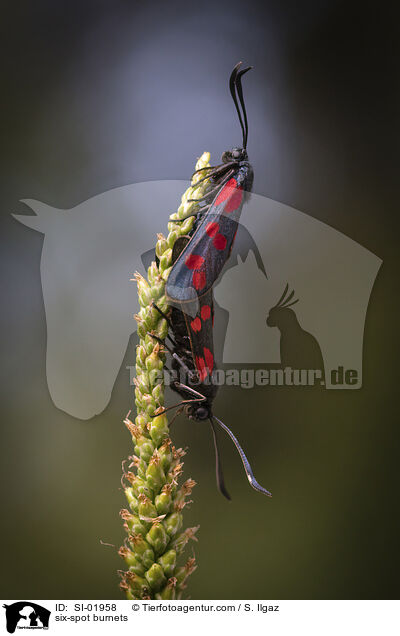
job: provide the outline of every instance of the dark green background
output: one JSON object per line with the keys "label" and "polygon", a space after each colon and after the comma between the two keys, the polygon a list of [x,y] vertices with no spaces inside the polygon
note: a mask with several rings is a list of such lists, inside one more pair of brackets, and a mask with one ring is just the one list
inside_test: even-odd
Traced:
{"label": "dark green background", "polygon": [[[46,329],[39,270],[42,236],[15,222],[9,213],[26,211],[19,199],[36,198],[58,207],[69,207],[110,188],[143,180],[188,178],[196,155],[208,148],[214,158],[237,141],[237,125],[226,89],[227,74],[240,58],[256,67],[246,86],[251,116],[249,150],[256,175],[254,191],[295,207],[341,231],[384,259],[370,301],[365,330],[363,389],[356,391],[325,391],[222,388],[214,410],[241,438],[259,480],[274,492],[269,501],[249,488],[240,461],[228,439],[222,442],[226,476],[234,500],[227,504],[216,491],[209,428],[180,419],[173,431],[175,444],[189,447],[184,473],[197,481],[192,508],[185,510],[186,524],[201,526],[195,550],[199,566],[189,585],[193,599],[244,598],[396,598],[398,594],[398,366],[395,348],[399,316],[396,223],[399,210],[395,180],[398,170],[398,22],[392,3],[314,2],[197,2],[142,3],[122,1],[3,2],[1,31],[2,219],[2,436],[1,593],[4,598],[119,598],[116,570],[123,565],[113,549],[100,546],[100,539],[119,545],[123,536],[117,511],[125,504],[119,486],[121,459],[131,452],[130,438],[121,422],[133,400],[125,366],[132,363],[134,351],[130,344],[106,412],[85,423],[60,412],[50,401],[45,374]],[[226,94],[226,111],[211,112],[215,95]]]}

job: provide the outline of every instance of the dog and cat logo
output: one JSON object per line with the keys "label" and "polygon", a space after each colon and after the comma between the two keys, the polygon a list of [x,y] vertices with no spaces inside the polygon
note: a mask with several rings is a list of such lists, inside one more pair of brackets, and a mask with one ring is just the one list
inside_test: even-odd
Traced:
{"label": "dog and cat logo", "polygon": [[48,629],[50,616],[51,612],[42,606],[30,601],[20,601],[9,605],[5,604],[2,606],[5,608],[6,618],[6,624],[7,632],[13,634],[16,629]]}

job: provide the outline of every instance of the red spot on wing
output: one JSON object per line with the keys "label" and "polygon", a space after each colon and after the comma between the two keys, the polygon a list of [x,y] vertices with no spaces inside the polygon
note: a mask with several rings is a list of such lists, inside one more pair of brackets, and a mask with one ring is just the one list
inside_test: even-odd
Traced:
{"label": "red spot on wing", "polygon": [[204,305],[201,309],[201,317],[203,321],[207,320],[211,315],[211,307],[208,305]]}
{"label": "red spot on wing", "polygon": [[199,378],[201,382],[206,378],[207,374],[207,370],[204,358],[202,357],[197,357],[196,355],[196,367],[199,373]]}
{"label": "red spot on wing", "polygon": [[231,196],[234,191],[236,188],[237,184],[236,179],[232,178],[231,178],[223,188],[219,194],[218,195],[215,201],[215,205],[218,205],[222,203]]}
{"label": "red spot on wing", "polygon": [[213,241],[214,247],[218,250],[223,251],[225,248],[227,243],[227,239],[226,238],[223,234],[219,233],[214,237]]}
{"label": "red spot on wing", "polygon": [[227,202],[225,209],[224,207],[224,212],[229,213],[230,213],[238,209],[242,201],[243,195],[243,191],[241,187],[238,187],[232,195]]}
{"label": "red spot on wing", "polygon": [[190,323],[191,325],[191,327],[194,332],[198,332],[200,331],[202,326],[201,321],[199,317],[197,317]]}
{"label": "red spot on wing", "polygon": [[235,178],[231,178],[224,187],[216,198],[215,205],[218,205],[226,201],[226,204],[224,208],[224,213],[230,213],[236,210],[240,205],[242,201],[243,195],[243,190],[241,186],[238,187],[237,182]]}
{"label": "red spot on wing", "polygon": [[204,356],[207,368],[208,368],[209,372],[211,372],[213,368],[214,364],[214,358],[212,353],[208,348],[204,347]]}
{"label": "red spot on wing", "polygon": [[193,275],[192,280],[194,288],[199,291],[205,287],[206,283],[206,276],[204,271],[197,271],[193,273]]}
{"label": "red spot on wing", "polygon": [[192,270],[196,270],[201,268],[201,267],[204,263],[204,258],[200,255],[193,254],[189,254],[185,259],[185,263],[188,268]]}
{"label": "red spot on wing", "polygon": [[218,234],[219,228],[219,224],[215,222],[211,222],[207,224],[206,228],[206,232],[210,237],[214,237]]}

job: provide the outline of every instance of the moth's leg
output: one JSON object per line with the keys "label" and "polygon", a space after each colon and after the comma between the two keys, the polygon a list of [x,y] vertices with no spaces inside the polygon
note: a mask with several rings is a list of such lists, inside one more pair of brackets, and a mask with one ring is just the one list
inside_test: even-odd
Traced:
{"label": "moth's leg", "polygon": [[182,407],[191,403],[196,402],[200,402],[206,399],[207,398],[204,397],[200,398],[184,400],[176,404],[163,409],[163,410],[159,412],[150,417],[152,418],[156,417],[160,415],[164,415],[167,412],[175,408]]}
{"label": "moth's leg", "polygon": [[151,303],[151,304],[159,313],[167,322],[170,328],[172,328],[172,325],[170,319],[158,306],[153,300]]}
{"label": "moth's leg", "polygon": [[194,395],[198,396],[197,399],[191,400],[189,401],[203,401],[207,399],[206,397],[197,391],[188,386],[178,382],[175,382],[175,386],[177,386],[182,389],[186,390]]}
{"label": "moth's leg", "polygon": [[[156,336],[150,332],[147,332],[147,335],[149,335],[153,338],[158,342],[166,349],[171,353],[171,348],[166,344],[165,340],[163,340],[157,336]],[[171,341],[172,346],[174,347],[177,345],[176,344],[173,338],[168,334],[166,337],[167,338]]]}
{"label": "moth's leg", "polygon": [[175,408],[182,407],[189,404],[199,402],[204,402],[207,398],[200,393],[192,389],[186,385],[180,383],[175,380],[174,386],[192,393],[197,396],[199,396],[192,399],[188,399],[182,400],[178,403],[174,405],[168,407],[159,412],[157,412],[151,417],[155,417],[159,415],[162,415],[171,410]]}
{"label": "moth's leg", "polygon": [[220,166],[205,166],[207,167],[200,168],[194,171],[192,175],[192,179],[193,177],[193,176],[200,172],[208,170],[214,170]]}
{"label": "moth's leg", "polygon": [[170,224],[171,223],[178,223],[176,224],[182,223],[185,221],[189,218],[194,217],[201,216],[209,209],[210,205],[211,204],[209,204],[200,208],[200,209],[193,213],[188,215],[182,219],[169,219]]}
{"label": "moth's leg", "polygon": [[224,174],[225,173],[229,170],[231,166],[236,166],[236,162],[230,162],[226,164],[221,164],[220,166],[216,166],[213,172],[210,173],[203,177],[193,185],[193,188],[197,187],[198,185],[208,179],[214,178]]}
{"label": "moth's leg", "polygon": [[188,219],[188,218],[195,217],[200,213],[198,212],[197,212],[187,216],[182,219],[169,219],[168,223],[175,223],[177,224],[182,223]]}
{"label": "moth's leg", "polygon": [[205,193],[204,196],[198,199],[188,199],[188,202],[198,202],[204,200],[210,196],[212,194],[216,193],[220,190],[222,186],[226,184],[233,174],[235,170],[231,169],[227,174],[221,182],[221,183],[211,190]]}
{"label": "moth's leg", "polygon": [[[233,161],[225,163],[214,166],[209,166],[196,170],[192,175],[192,179],[198,173],[206,170],[210,170],[216,172],[226,169],[237,164],[237,162]],[[210,174],[205,177],[208,178],[211,176]],[[195,185],[197,185],[198,181]]]}
{"label": "moth's leg", "polygon": [[181,366],[184,370],[188,373],[189,377],[193,377],[193,371],[191,371],[179,356],[161,339],[150,332],[146,333],[151,336],[153,338],[163,346],[164,346],[171,355]]}

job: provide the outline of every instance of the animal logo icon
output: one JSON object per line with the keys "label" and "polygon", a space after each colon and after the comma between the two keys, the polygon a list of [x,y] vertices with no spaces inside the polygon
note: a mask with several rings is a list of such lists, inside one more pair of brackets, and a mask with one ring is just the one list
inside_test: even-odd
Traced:
{"label": "animal logo icon", "polygon": [[48,629],[51,612],[42,606],[30,601],[20,601],[9,605],[5,604],[3,606],[6,611],[6,627],[8,632],[12,634],[17,628],[23,628]]}
{"label": "animal logo icon", "polygon": [[289,286],[287,283],[284,291],[277,303],[271,308],[266,320],[268,327],[276,327],[280,333],[280,355],[282,367],[289,367],[292,369],[305,369],[324,370],[324,364],[321,349],[316,338],[302,327],[292,306],[298,303],[299,299],[293,299],[295,295],[294,289],[288,294]]}

